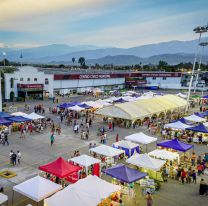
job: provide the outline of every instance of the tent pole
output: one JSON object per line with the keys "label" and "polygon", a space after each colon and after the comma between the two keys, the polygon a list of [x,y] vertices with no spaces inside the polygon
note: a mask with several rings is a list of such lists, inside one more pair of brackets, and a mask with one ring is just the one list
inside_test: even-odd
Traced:
{"label": "tent pole", "polygon": [[13,206],[14,198],[14,191],[13,189],[12,196],[12,204]]}

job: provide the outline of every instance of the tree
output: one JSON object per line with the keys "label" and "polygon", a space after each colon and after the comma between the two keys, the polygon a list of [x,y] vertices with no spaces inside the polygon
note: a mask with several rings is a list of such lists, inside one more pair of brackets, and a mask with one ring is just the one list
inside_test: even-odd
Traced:
{"label": "tree", "polygon": [[75,61],[75,57],[73,57],[72,59],[73,65]]}
{"label": "tree", "polygon": [[168,67],[168,63],[162,60],[160,60],[158,64],[158,67],[162,69],[166,69]]}
{"label": "tree", "polygon": [[86,66],[85,63],[85,58],[84,57],[80,57],[78,61],[78,63],[79,63],[81,67],[85,67]]}

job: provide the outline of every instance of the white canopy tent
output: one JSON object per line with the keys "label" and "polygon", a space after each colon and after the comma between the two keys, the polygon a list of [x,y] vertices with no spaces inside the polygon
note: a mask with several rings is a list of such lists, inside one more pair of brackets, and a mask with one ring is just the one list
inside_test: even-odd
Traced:
{"label": "white canopy tent", "polygon": [[171,160],[169,161],[177,160],[179,161],[180,159],[179,154],[175,152],[171,152],[166,150],[161,149],[158,149],[154,150],[148,153],[148,155],[153,157],[165,160]]}
{"label": "white canopy tent", "polygon": [[113,143],[112,147],[113,146],[118,147],[123,147],[129,149],[135,148],[135,147],[139,146],[139,145],[132,142],[130,141],[123,140]]}
{"label": "white canopy tent", "polygon": [[69,159],[69,161],[71,161],[81,166],[86,168],[86,172],[88,175],[88,167],[97,163],[99,163],[100,165],[101,161],[101,160],[94,158],[90,156],[84,154],[84,155],[79,156]]}
{"label": "white canopy tent", "polygon": [[187,95],[186,94],[178,93],[177,96],[178,96],[185,99],[187,98]]}
{"label": "white canopy tent", "polygon": [[104,100],[98,99],[100,100],[95,101],[95,103],[97,103],[103,106],[111,106],[112,104]]}
{"label": "white canopy tent", "polygon": [[205,127],[208,127],[208,122],[204,123],[203,123]]}
{"label": "white canopy tent", "polygon": [[76,106],[68,107],[69,110],[76,111],[81,111],[86,109],[83,108],[78,106],[78,105],[74,105]]}
{"label": "white canopy tent", "polygon": [[12,116],[23,116],[23,117],[27,115],[29,115],[23,112],[14,112],[16,113],[11,113]]}
{"label": "white canopy tent", "polygon": [[30,179],[24,182],[13,187],[13,191],[17,192],[35,201],[35,202],[39,202],[50,196],[58,191],[62,189],[62,186],[44,178],[39,176],[37,176],[35,177]]}
{"label": "white canopy tent", "polygon": [[175,122],[167,124],[164,125],[164,128],[170,128],[174,129],[185,130],[185,129],[190,127],[190,125],[183,124],[182,122],[178,121],[176,122]]}
{"label": "white canopy tent", "polygon": [[23,117],[28,118],[32,120],[44,119],[45,117],[37,114],[33,112],[33,113],[25,115],[25,116]]}
{"label": "white canopy tent", "polygon": [[206,122],[206,119],[204,118],[202,118],[194,114],[191,115],[183,118],[189,121],[196,122]]}
{"label": "white canopy tent", "polygon": [[138,166],[139,167],[140,167],[153,170],[155,171],[159,171],[161,168],[166,162],[167,161],[156,159],[151,157],[147,154],[136,154],[125,161],[127,162],[127,163]]}
{"label": "white canopy tent", "polygon": [[46,205],[49,206],[59,206],[61,202],[61,206],[96,206],[103,200],[107,198],[113,193],[121,189],[120,186],[115,185],[107,182],[103,180],[96,176],[92,176],[90,175],[85,178],[80,180],[74,184],[70,185],[61,191],[57,193],[51,197],[45,200]]}
{"label": "white canopy tent", "polygon": [[88,102],[83,102],[83,103],[88,105],[89,106],[94,108],[95,109],[104,107],[103,106],[101,103],[92,101],[86,101]]}
{"label": "white canopy tent", "polygon": [[0,205],[2,205],[4,203],[8,202],[8,196],[4,194],[0,193]]}
{"label": "white canopy tent", "polygon": [[95,152],[95,153],[109,157],[114,157],[119,155],[123,153],[124,153],[124,151],[119,149],[116,149],[112,147],[105,145],[100,145],[100,146],[90,149],[91,152]]}
{"label": "white canopy tent", "polygon": [[117,100],[118,99],[120,98],[114,96],[112,97],[111,97],[107,99],[105,99],[106,102],[110,102],[111,103]]}

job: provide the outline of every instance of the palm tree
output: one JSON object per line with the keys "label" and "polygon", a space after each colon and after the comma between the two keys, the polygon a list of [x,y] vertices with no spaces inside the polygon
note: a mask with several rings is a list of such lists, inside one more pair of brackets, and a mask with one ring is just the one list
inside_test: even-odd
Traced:
{"label": "palm tree", "polygon": [[72,59],[73,65],[75,61],[75,57],[73,57]]}
{"label": "palm tree", "polygon": [[85,66],[85,58],[84,57],[80,57],[78,61],[78,62],[82,68],[83,67]]}

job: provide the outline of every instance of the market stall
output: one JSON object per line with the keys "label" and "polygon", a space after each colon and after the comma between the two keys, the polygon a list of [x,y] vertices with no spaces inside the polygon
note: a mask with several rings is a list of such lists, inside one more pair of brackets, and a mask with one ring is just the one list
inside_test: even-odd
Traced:
{"label": "market stall", "polygon": [[86,109],[77,105],[73,105],[75,106],[70,106],[69,105],[68,110],[79,112],[84,110]]}
{"label": "market stall", "polygon": [[0,125],[4,125],[8,126],[9,125],[13,122],[9,120],[4,118],[0,117]]}
{"label": "market stall", "polygon": [[204,118],[202,118],[194,114],[191,115],[183,118],[189,121],[200,123],[202,122],[206,122],[206,119]]}
{"label": "market stall", "polygon": [[44,201],[45,205],[46,206],[55,206],[60,205],[60,201],[61,202],[61,206],[98,206],[113,205],[113,200],[112,202],[111,197],[117,192],[119,196],[120,187],[116,185],[107,182],[103,180],[96,176],[93,176],[89,175],[89,176],[85,178],[78,181],[77,183],[70,185],[61,191],[50,197]]}
{"label": "market stall", "polygon": [[25,113],[23,112],[14,112],[16,113],[11,113],[11,116],[21,116],[23,117],[28,114]]}
{"label": "market stall", "polygon": [[14,192],[20,193],[21,194],[29,198],[38,203],[43,200],[55,193],[62,189],[62,186],[58,184],[54,183],[49,180],[46,179],[39,176],[34,177],[20,184],[14,186],[13,188],[12,205],[14,201]]}
{"label": "market stall", "polygon": [[42,116],[38,114],[33,112],[33,113],[25,115],[24,117],[29,119],[34,120],[44,119],[45,117],[46,116]]}
{"label": "market stall", "polygon": [[20,122],[24,122],[31,121],[31,119],[23,117],[24,116],[17,116],[13,117],[7,119],[13,122],[18,122],[16,123]]}
{"label": "market stall", "polygon": [[0,112],[0,118],[6,118],[13,117],[11,115],[5,112]]}
{"label": "market stall", "polygon": [[[100,166],[101,160],[97,159],[87,155],[83,155],[79,156],[69,159],[69,162],[73,162],[74,164],[78,164],[80,166],[85,168],[85,171],[86,175],[91,174],[98,176],[100,176]],[[90,167],[92,168],[89,168]]]}
{"label": "market stall", "polygon": [[179,121],[184,124],[189,125],[193,125],[194,123],[194,122],[186,120],[187,119],[181,118],[180,119],[172,121],[171,123],[178,122]]}
{"label": "market stall", "polygon": [[144,145],[146,145],[146,153],[147,151],[147,145],[149,144],[157,141],[157,138],[153,137],[147,135],[142,132],[138,132],[140,133],[136,133],[125,137],[125,141],[126,140],[138,143]]}
{"label": "market stall", "polygon": [[[39,167],[39,170],[43,171],[49,174],[50,174],[50,176],[49,178],[54,181],[59,182],[60,178],[62,180],[66,180],[73,183],[77,181],[78,181],[79,177],[79,171],[80,171],[83,169],[79,166],[77,166],[71,163],[69,163],[61,157],[60,157],[54,161],[47,164],[43,165]],[[62,182],[62,184],[65,184],[65,182]]]}
{"label": "market stall", "polygon": [[101,156],[101,165],[102,169],[104,167],[108,167],[108,165],[110,165],[114,164],[114,160],[115,158],[119,158],[120,155],[124,155],[124,151],[120,149],[116,149],[112,147],[105,145],[100,145],[100,146],[93,148],[90,149],[90,152],[92,152],[96,154],[100,154]]}
{"label": "market stall", "polygon": [[137,154],[133,156],[126,160],[127,163],[137,166],[141,168],[142,172],[147,172],[150,177],[158,180],[163,181],[161,170],[161,168],[165,165],[166,161],[150,157],[148,154]]}
{"label": "market stall", "polygon": [[139,145],[129,141],[123,140],[116,142],[112,144],[112,147],[123,150],[125,151],[125,155],[128,157],[132,156],[135,153],[140,153],[139,146]]}
{"label": "market stall", "polygon": [[184,130],[190,127],[190,125],[187,125],[181,122],[181,121],[177,121],[172,123],[166,124],[165,123],[164,128],[168,128],[178,130]]}

